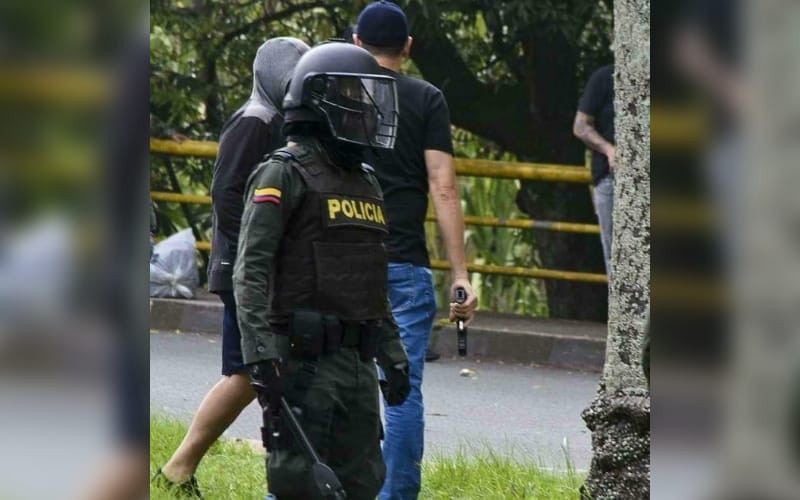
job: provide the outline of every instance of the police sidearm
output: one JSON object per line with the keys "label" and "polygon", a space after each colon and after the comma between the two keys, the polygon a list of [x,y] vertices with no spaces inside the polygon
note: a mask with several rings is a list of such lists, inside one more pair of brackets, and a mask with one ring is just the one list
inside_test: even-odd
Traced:
{"label": "police sidearm", "polygon": [[249,178],[234,276],[234,284],[244,357],[265,415],[265,445],[270,451],[267,461],[268,487],[280,500],[312,498],[309,461],[280,418],[280,396],[286,397],[319,457],[335,471],[350,499],[375,498],[384,480],[385,470],[380,448],[381,428],[375,357],[387,379],[381,386],[389,404],[402,404],[409,391],[407,358],[387,301],[387,257],[383,241],[387,234],[381,189],[370,167],[361,164],[364,147],[392,148],[397,120],[397,104],[393,78],[378,75],[377,64],[369,53],[350,44],[330,43],[313,48],[298,62],[284,104],[288,145],[272,154]]}

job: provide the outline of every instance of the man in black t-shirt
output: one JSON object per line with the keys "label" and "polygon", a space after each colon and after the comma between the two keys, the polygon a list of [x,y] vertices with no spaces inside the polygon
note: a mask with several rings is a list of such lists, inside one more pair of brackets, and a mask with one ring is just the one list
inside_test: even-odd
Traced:
{"label": "man in black t-shirt", "polygon": [[395,78],[399,108],[399,124],[394,149],[368,152],[365,160],[375,168],[383,193],[390,234],[386,244],[389,254],[389,298],[410,363],[411,392],[403,405],[385,408],[386,428],[383,453],[387,468],[387,478],[380,495],[381,500],[416,498],[420,489],[424,431],[424,414],[421,388],[425,354],[436,308],[424,227],[429,192],[431,193],[451,267],[451,301],[457,287],[463,287],[469,296],[464,304],[450,303],[450,319],[463,318],[471,321],[477,304],[477,298],[469,282],[465,261],[463,216],[454,165],[449,113],[446,101],[440,90],[429,83],[398,73],[403,62],[408,56],[411,45],[406,17],[401,8],[391,2],[382,1],[369,4],[359,16],[353,37],[354,43],[366,49],[377,59],[382,73]]}
{"label": "man in black t-shirt", "polygon": [[591,171],[594,187],[593,198],[601,232],[601,239],[607,273],[611,273],[610,264],[613,222],[613,177],[616,164],[615,153],[613,65],[607,65],[596,70],[591,76],[580,100],[573,128],[574,135],[583,141],[592,151]]}

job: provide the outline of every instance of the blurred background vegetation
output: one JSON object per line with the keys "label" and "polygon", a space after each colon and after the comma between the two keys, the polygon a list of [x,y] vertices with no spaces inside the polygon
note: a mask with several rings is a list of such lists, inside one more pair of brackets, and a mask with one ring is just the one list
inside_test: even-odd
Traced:
{"label": "blurred background vegetation", "polygon": [[[611,43],[613,0],[497,0],[400,0],[400,4],[408,14],[414,45],[405,72],[426,79],[443,90],[450,106],[456,155],[463,157],[582,165],[584,149],[570,131],[582,87],[591,71],[612,61]],[[368,1],[341,1],[155,0],[150,3],[151,136],[166,137],[181,134],[193,139],[216,140],[225,120],[250,95],[254,52],[265,39],[277,36],[296,36],[312,45],[344,33]],[[530,230],[467,226],[468,259],[479,263],[598,272],[605,272],[598,236]],[[464,177],[460,179],[465,214],[596,223],[588,187],[580,184],[531,182]],[[604,321],[607,309],[606,285],[561,281],[542,281],[487,275],[472,275],[484,310],[543,316]],[[151,159],[151,189],[208,195],[213,164],[211,160],[153,155]],[[157,203],[159,229],[163,236],[190,225],[198,239],[210,240],[210,212],[206,206]],[[434,223],[427,223],[431,258],[446,258]],[[447,273],[436,273],[439,304],[447,303]]]}

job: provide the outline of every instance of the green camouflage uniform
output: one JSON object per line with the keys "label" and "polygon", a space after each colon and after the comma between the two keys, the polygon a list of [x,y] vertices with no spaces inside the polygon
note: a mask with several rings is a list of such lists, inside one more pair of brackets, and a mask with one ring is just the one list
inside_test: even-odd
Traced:
{"label": "green camouflage uniform", "polygon": [[[320,355],[312,366],[305,360],[293,355],[286,332],[292,308],[325,304],[323,313],[338,312],[357,320],[375,316],[375,294],[382,294],[381,327],[372,333],[377,346],[376,357],[381,367],[408,361],[383,290],[361,290],[349,284],[351,276],[357,285],[367,278],[386,281],[386,268],[380,269],[380,259],[373,257],[374,245],[368,255],[339,256],[336,252],[348,253],[350,248],[358,248],[358,235],[385,231],[381,192],[377,181],[368,167],[346,170],[333,165],[315,140],[304,139],[274,154],[257,168],[249,179],[234,272],[234,287],[245,365],[278,358],[284,360],[284,393],[290,404],[301,409],[300,423],[323,461],[337,474],[350,499],[374,499],[383,484],[385,472],[380,446],[382,432],[375,361],[360,356],[358,346],[348,346]],[[287,430],[282,428],[280,444],[268,454],[268,488],[281,500],[308,498],[308,461]],[[309,215],[317,214],[322,223],[344,235],[345,243],[312,241],[314,250],[334,245],[335,253],[297,257],[296,239],[301,237]],[[333,295],[312,303],[290,290],[305,289],[303,283],[314,278]],[[353,186],[370,197],[339,196],[335,190]],[[312,194],[309,185],[326,178],[334,190],[316,189]],[[369,311],[359,309],[359,304],[370,304]],[[337,275],[327,268],[342,267]],[[337,289],[346,300],[338,302]],[[308,376],[309,367],[315,370],[314,376]]]}

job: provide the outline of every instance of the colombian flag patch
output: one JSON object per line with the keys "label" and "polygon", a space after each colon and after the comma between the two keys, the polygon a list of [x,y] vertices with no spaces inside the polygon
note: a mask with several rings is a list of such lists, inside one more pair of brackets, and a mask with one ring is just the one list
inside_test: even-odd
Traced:
{"label": "colombian flag patch", "polygon": [[263,188],[259,188],[255,190],[252,200],[255,203],[271,203],[279,205],[281,200],[281,190],[273,187],[267,187]]}

